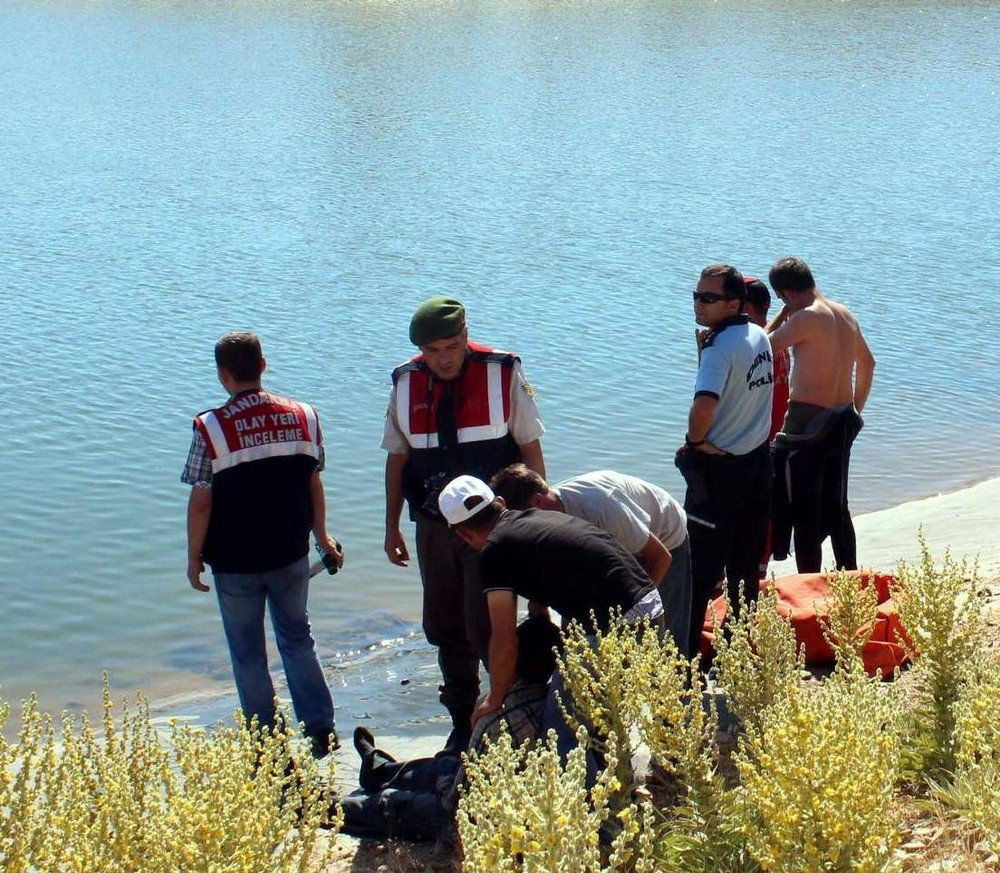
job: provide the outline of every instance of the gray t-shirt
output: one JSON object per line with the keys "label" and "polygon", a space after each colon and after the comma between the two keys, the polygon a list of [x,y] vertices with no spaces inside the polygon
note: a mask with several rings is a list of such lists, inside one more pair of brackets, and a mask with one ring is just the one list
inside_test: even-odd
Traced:
{"label": "gray t-shirt", "polygon": [[567,513],[585,520],[609,533],[628,551],[633,554],[640,552],[652,534],[669,550],[681,546],[687,535],[687,520],[683,507],[666,490],[636,477],[608,470],[583,474],[560,483],[553,488],[559,494]]}
{"label": "gray t-shirt", "polygon": [[773,387],[773,366],[770,342],[764,330],[754,324],[737,322],[716,333],[702,352],[695,388],[695,397],[702,395],[714,396],[718,401],[712,425],[705,438],[714,445],[730,454],[743,455],[755,449],[767,440],[770,428]]}

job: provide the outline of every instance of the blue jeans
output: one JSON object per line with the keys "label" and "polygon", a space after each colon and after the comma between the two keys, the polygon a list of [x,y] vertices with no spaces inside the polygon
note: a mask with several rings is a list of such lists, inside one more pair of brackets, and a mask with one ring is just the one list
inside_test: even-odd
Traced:
{"label": "blue jeans", "polygon": [[690,658],[689,644],[692,604],[692,577],[689,540],[686,536],[684,542],[671,550],[673,560],[659,587],[664,609],[666,625],[672,636],[681,655]]}
{"label": "blue jeans", "polygon": [[312,638],[307,609],[309,574],[308,555],[286,567],[262,573],[214,573],[214,579],[241,707],[248,722],[255,716],[261,726],[272,726],[275,721],[274,688],[268,668],[264,622],[264,609],[267,602],[297,721],[304,723],[306,735],[313,736],[334,727],[334,706]]}

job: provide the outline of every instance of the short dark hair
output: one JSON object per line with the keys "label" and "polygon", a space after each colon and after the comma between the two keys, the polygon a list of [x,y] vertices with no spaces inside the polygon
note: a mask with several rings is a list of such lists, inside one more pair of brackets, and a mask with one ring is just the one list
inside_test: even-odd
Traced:
{"label": "short dark hair", "polygon": [[532,496],[545,493],[548,489],[548,485],[543,477],[523,463],[514,463],[500,470],[492,478],[489,484],[494,493],[503,498],[507,506],[512,509],[521,510],[529,508]]}
{"label": "short dark hair", "polygon": [[255,333],[248,331],[238,331],[225,334],[215,345],[215,359],[217,366],[226,370],[232,378],[240,382],[251,382],[259,379],[263,370],[263,355],[260,341]]}
{"label": "short dark hair", "polygon": [[522,682],[543,683],[548,681],[556,667],[556,649],[561,649],[561,637],[558,627],[545,616],[533,616],[525,620],[517,627],[518,649],[515,669],[518,677]]}
{"label": "short dark hair", "polygon": [[761,307],[765,310],[770,306],[771,298],[766,284],[759,279],[751,277],[745,277],[746,301],[749,304],[757,307]]}
{"label": "short dark hair", "polygon": [[730,265],[721,263],[707,266],[701,272],[701,279],[723,277],[723,290],[726,296],[731,299],[746,300],[746,290],[743,277],[738,269]]}
{"label": "short dark hair", "polygon": [[[495,498],[489,505],[471,517],[457,524],[451,526],[452,531],[462,529],[480,531],[492,528],[506,507]],[[466,500],[466,508],[470,509],[482,500],[475,500],[476,494]]]}
{"label": "short dark hair", "polygon": [[787,257],[776,261],[769,271],[769,281],[775,292],[791,292],[809,291],[815,288],[815,282],[809,266],[802,259],[795,257]]}

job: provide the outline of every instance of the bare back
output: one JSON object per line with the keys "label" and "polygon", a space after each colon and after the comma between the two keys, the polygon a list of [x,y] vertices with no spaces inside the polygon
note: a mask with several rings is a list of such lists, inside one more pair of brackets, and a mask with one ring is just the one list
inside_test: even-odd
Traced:
{"label": "bare back", "polygon": [[793,362],[789,386],[789,400],[830,408],[851,405],[856,400],[854,379],[855,363],[875,365],[856,319],[846,307],[825,297],[817,291],[813,302],[793,314],[771,337],[776,348],[791,347]]}

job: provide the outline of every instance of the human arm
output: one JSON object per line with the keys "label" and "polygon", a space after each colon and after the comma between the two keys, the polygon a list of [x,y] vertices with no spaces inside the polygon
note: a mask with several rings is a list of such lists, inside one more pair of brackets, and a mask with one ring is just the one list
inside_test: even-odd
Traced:
{"label": "human arm", "polygon": [[546,475],[545,470],[543,454],[540,440],[536,439],[528,443],[519,446],[520,451],[523,463],[531,469],[538,473],[544,479]]}
{"label": "human arm", "polygon": [[404,567],[408,566],[410,556],[400,528],[400,519],[404,502],[402,483],[403,470],[408,458],[408,453],[390,453],[387,457],[385,471],[385,486],[386,502],[384,550],[391,563]]}
{"label": "human arm", "polygon": [[811,315],[808,311],[801,310],[796,313],[789,313],[786,305],[768,326],[767,331],[771,346],[772,355],[788,348],[793,347],[806,339]]}
{"label": "human arm", "polygon": [[545,430],[541,421],[536,401],[534,388],[526,381],[519,361],[514,366],[511,374],[508,424],[509,432],[518,445],[522,461],[531,469],[537,472],[544,478],[546,474],[540,439]]}
{"label": "human arm", "polygon": [[654,585],[658,588],[669,569],[673,560],[670,551],[666,549],[657,537],[651,534],[638,555],[642,560],[644,566]]}
{"label": "human arm", "polygon": [[187,578],[192,588],[199,591],[206,592],[210,590],[209,586],[203,583],[200,578],[204,570],[202,554],[210,520],[212,504],[212,488],[208,484],[192,487],[189,497],[187,512]]}
{"label": "human arm", "polygon": [[686,447],[690,442],[695,450],[709,454],[722,454],[724,453],[706,439],[713,422],[715,409],[718,403],[718,398],[709,394],[698,394],[692,403],[689,413]]}
{"label": "human arm", "polygon": [[871,390],[876,362],[872,352],[859,328],[857,338],[855,358],[855,383],[853,400],[856,411],[860,414],[866,403]]}
{"label": "human arm", "polygon": [[506,695],[514,683],[517,654],[517,595],[512,590],[488,590],[486,594],[491,627],[489,650],[490,691],[479,703],[473,713],[472,722],[473,729],[480,719],[501,709]]}
{"label": "human arm", "polygon": [[325,552],[334,556],[338,567],[342,567],[344,562],[344,555],[343,550],[337,547],[337,543],[328,535],[326,525],[326,505],[325,492],[320,471],[316,470],[311,475],[309,485],[313,516],[313,533],[317,546]]}
{"label": "human arm", "polygon": [[765,330],[769,335],[782,326],[792,314],[787,304],[786,303],[770,322],[766,325]]}

